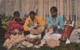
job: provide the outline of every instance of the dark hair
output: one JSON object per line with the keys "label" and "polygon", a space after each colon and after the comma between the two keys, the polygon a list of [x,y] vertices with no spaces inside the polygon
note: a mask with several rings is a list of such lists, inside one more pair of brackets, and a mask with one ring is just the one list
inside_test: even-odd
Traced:
{"label": "dark hair", "polygon": [[54,10],[55,12],[59,11],[56,9],[58,8],[54,6],[50,8],[50,11]]}
{"label": "dark hair", "polygon": [[29,15],[35,15],[37,14],[33,11],[30,11]]}
{"label": "dark hair", "polygon": [[15,11],[14,14],[14,16],[19,17],[20,15],[19,11]]}

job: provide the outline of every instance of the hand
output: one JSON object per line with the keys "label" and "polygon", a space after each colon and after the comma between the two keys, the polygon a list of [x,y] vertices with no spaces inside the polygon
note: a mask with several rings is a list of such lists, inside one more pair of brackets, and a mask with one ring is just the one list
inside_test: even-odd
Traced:
{"label": "hand", "polygon": [[33,27],[29,27],[28,29],[29,31],[33,29]]}
{"label": "hand", "polygon": [[45,25],[45,28],[48,28],[48,25]]}
{"label": "hand", "polygon": [[28,31],[30,31],[30,33],[34,32],[34,29],[33,28],[29,28]]}

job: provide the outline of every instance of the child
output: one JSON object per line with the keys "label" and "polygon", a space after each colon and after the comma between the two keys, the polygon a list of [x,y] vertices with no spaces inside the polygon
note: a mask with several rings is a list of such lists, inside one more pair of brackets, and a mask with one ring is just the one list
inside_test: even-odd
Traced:
{"label": "child", "polygon": [[6,40],[3,45],[5,47],[8,49],[9,49],[13,46],[21,41],[23,41],[25,38],[23,33],[21,31],[20,33],[18,29],[14,29],[11,33],[10,38],[6,39]]}
{"label": "child", "polygon": [[41,46],[43,46],[43,42],[44,43],[42,39],[41,41],[41,33],[43,30],[42,26],[41,28],[40,26],[39,28],[35,30],[34,28],[32,31],[31,30],[29,35],[26,35],[26,41],[25,41],[21,44],[27,47],[34,47],[32,46],[39,48]]}
{"label": "child", "polygon": [[60,41],[66,42],[66,44],[70,43],[69,39],[72,31],[74,28],[74,21],[66,20],[64,24],[64,27],[62,31],[62,35]]}

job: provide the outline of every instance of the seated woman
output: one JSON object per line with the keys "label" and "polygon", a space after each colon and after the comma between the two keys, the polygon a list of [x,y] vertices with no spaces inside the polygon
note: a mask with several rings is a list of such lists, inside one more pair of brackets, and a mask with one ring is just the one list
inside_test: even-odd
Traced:
{"label": "seated woman", "polygon": [[64,24],[63,19],[63,17],[57,14],[57,10],[58,11],[56,7],[54,5],[53,8],[52,6],[50,10],[51,14],[47,20],[46,24],[49,26],[52,26],[54,30],[54,33],[61,33],[62,28]]}
{"label": "seated woman", "polygon": [[23,29],[23,21],[24,20],[20,19],[20,14],[17,10],[16,12],[15,10],[14,15],[13,21],[12,19],[9,25],[9,27],[5,35],[5,38],[9,38],[11,33],[14,29],[18,29],[20,31],[24,30]]}
{"label": "seated woman", "polygon": [[[40,44],[41,36],[42,33],[44,29],[45,24],[44,20],[42,20],[38,15],[37,17],[34,11],[31,11],[29,15],[30,15],[27,19],[26,17],[25,23],[23,27],[24,27],[24,31],[26,32],[24,32],[27,37],[28,37],[27,40],[28,42],[34,44],[32,45],[36,45]],[[26,43],[26,45],[27,45],[27,44]]]}
{"label": "seated woman", "polygon": [[25,33],[24,31],[25,35],[29,34],[31,31],[32,30],[38,29],[40,27],[44,27],[45,25],[45,23],[43,19],[42,19],[38,16],[35,15],[37,14],[33,11],[31,11],[29,15],[31,15],[27,18],[26,18],[25,22],[23,28],[24,26],[24,29]]}

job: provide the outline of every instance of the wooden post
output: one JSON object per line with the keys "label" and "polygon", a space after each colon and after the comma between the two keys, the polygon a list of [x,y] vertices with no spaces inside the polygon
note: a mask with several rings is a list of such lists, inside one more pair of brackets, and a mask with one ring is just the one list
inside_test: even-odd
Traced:
{"label": "wooden post", "polygon": [[43,0],[38,0],[38,15],[43,18]]}
{"label": "wooden post", "polygon": [[63,16],[63,0],[60,0],[60,15]]}
{"label": "wooden post", "polygon": [[43,9],[44,13],[44,20],[46,21],[48,17],[49,11],[49,0],[44,0],[44,4],[43,2],[44,6],[44,11]]}

